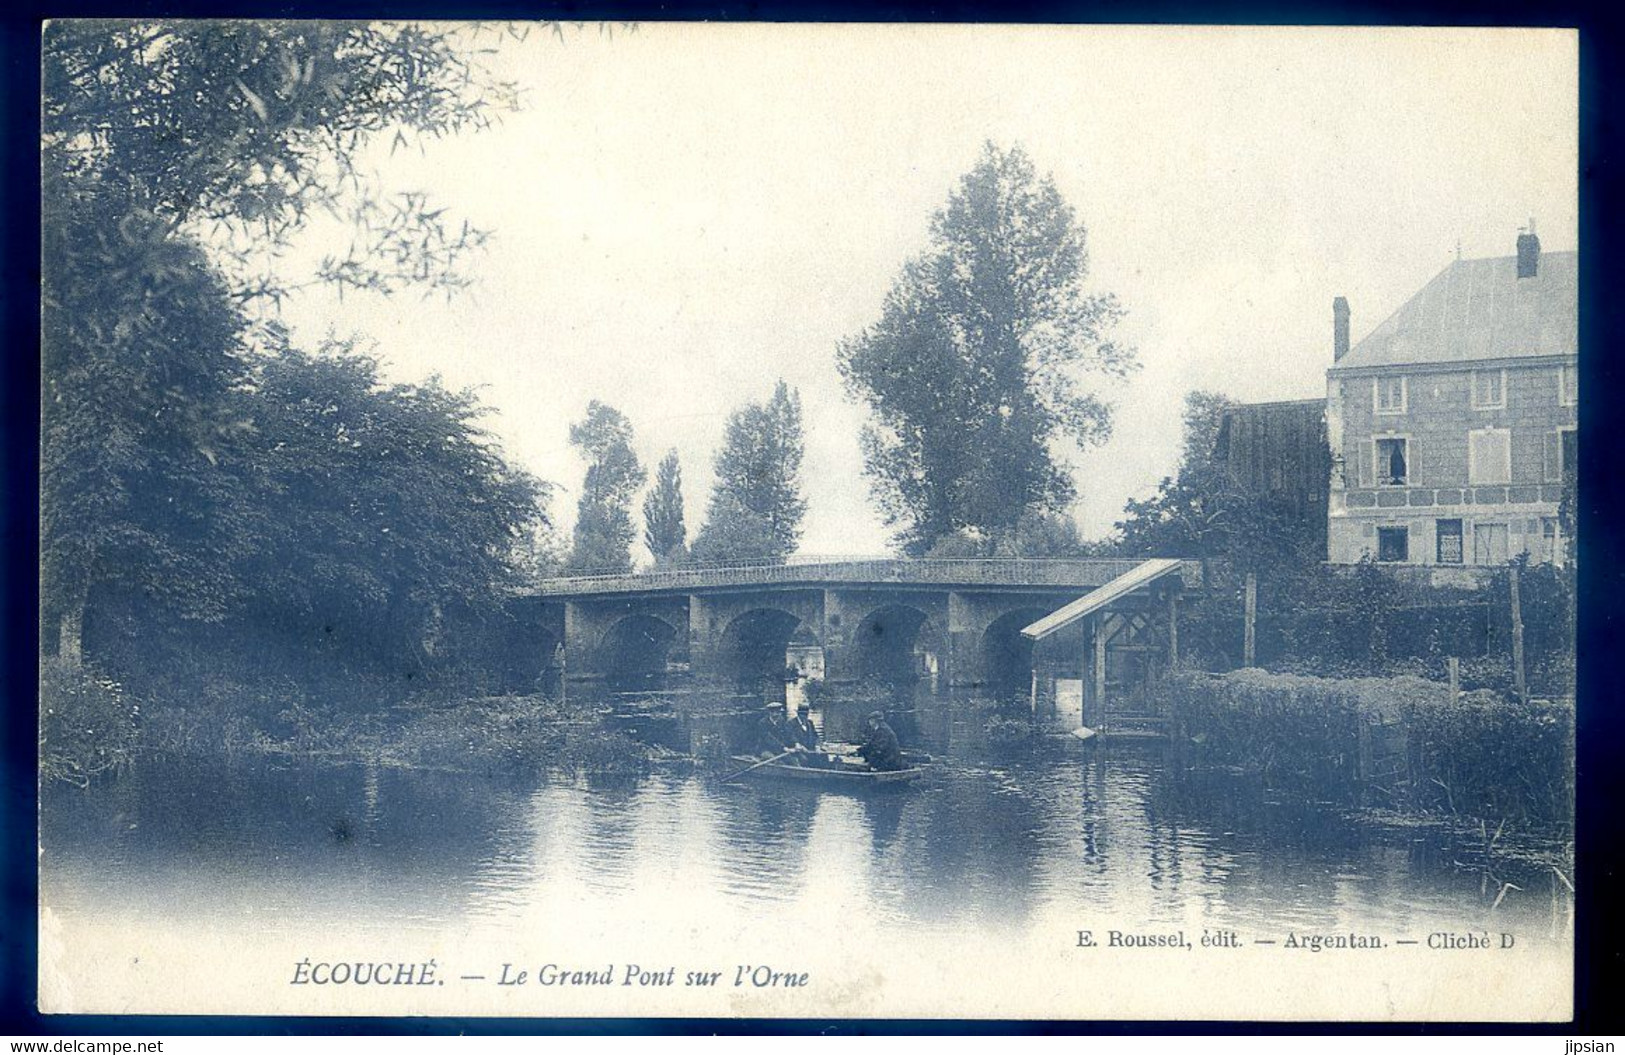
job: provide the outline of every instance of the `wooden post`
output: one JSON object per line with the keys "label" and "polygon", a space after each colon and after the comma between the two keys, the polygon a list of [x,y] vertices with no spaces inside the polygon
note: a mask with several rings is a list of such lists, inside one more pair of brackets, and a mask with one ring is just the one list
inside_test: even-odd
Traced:
{"label": "wooden post", "polygon": [[1459,702],[1460,691],[1459,682],[1459,661],[1457,657],[1452,656],[1447,659],[1448,682],[1449,688],[1449,703],[1453,706]]}
{"label": "wooden post", "polygon": [[1372,777],[1374,766],[1374,757],[1370,724],[1367,718],[1363,715],[1356,717],[1357,727],[1357,780],[1363,785],[1369,783]]}
{"label": "wooden post", "polygon": [[1097,613],[1095,623],[1093,683],[1094,681],[1097,719],[1103,728],[1106,724],[1106,647],[1105,612]]}
{"label": "wooden post", "polygon": [[1178,621],[1178,604],[1179,600],[1177,592],[1170,591],[1168,595],[1169,641],[1168,659],[1170,672],[1177,668],[1179,661]]}
{"label": "wooden post", "polygon": [[1249,668],[1254,667],[1256,659],[1255,636],[1256,607],[1257,601],[1257,578],[1255,572],[1247,572],[1245,582],[1244,647],[1244,657],[1243,666]]}
{"label": "wooden post", "polygon": [[1515,691],[1520,701],[1527,702],[1528,697],[1525,676],[1525,666],[1523,624],[1521,612],[1519,569],[1514,565],[1510,570],[1510,598],[1512,629],[1512,644]]}

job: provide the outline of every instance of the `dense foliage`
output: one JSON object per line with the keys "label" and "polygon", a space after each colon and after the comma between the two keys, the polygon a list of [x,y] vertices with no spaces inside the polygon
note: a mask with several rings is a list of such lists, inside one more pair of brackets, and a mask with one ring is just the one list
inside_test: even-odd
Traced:
{"label": "dense foliage", "polygon": [[1188,759],[1199,765],[1216,765],[1254,771],[1272,785],[1390,806],[1439,810],[1486,821],[1564,828],[1573,822],[1573,704],[1520,701],[1486,689],[1467,693],[1452,704],[1445,685],[1413,677],[1332,679],[1249,670],[1223,675],[1182,674],[1171,683],[1171,711]]}
{"label": "dense foliage", "polygon": [[962,531],[938,538],[923,555],[927,559],[978,558],[1071,559],[1116,555],[1110,544],[1083,541],[1075,519],[1068,514],[1031,511],[1007,527],[985,537],[969,531]]}
{"label": "dense foliage", "polygon": [[[1367,560],[1353,566],[1285,563],[1258,573],[1256,664],[1268,670],[1345,677],[1408,675],[1442,681],[1450,658],[1458,659],[1461,685],[1512,694],[1514,689],[1510,568],[1518,567],[1528,690],[1535,696],[1565,697],[1575,693],[1575,569],[1521,561],[1487,575],[1480,585],[1435,585],[1425,569],[1394,568]],[[1182,656],[1193,665],[1214,671],[1240,666],[1243,659],[1243,578],[1240,570],[1220,562],[1208,562],[1206,590],[1181,607],[1180,639]]]}
{"label": "dense foliage", "polygon": [[783,560],[797,549],[807,505],[801,494],[800,471],[805,448],[799,393],[780,380],[769,402],[747,404],[729,416],[723,446],[716,457],[716,480],[707,509],[707,518],[694,542],[694,557],[706,562],[747,559]]}
{"label": "dense foliage", "polygon": [[[471,628],[506,620],[501,590],[513,580],[516,545],[539,530],[545,488],[509,467],[477,421],[482,409],[469,393],[382,383],[374,361],[345,344],[305,352],[251,310],[316,280],[385,294],[409,286],[450,290],[466,283],[465,260],[484,237],[415,196],[389,198],[354,170],[355,155],[375,135],[401,142],[482,126],[512,94],[479,65],[480,49],[464,29],[357,23],[60,21],[49,24],[42,40],[42,291],[41,570],[46,648],[62,671],[42,681],[45,714],[106,694],[106,684],[185,701],[224,723],[232,706],[261,723],[317,690],[365,707],[462,663],[453,642],[478,638]],[[304,277],[265,273],[318,210],[354,221],[352,251]],[[48,753],[68,742],[44,722]],[[253,686],[259,698],[227,700],[232,689]]]}
{"label": "dense foliage", "polygon": [[42,127],[45,230],[50,237],[83,220],[85,206],[98,207],[84,230],[93,237],[66,240],[52,275],[100,274],[110,245],[129,257],[126,275],[154,278],[175,245],[203,236],[244,275],[238,292],[282,294],[289,288],[263,273],[273,247],[282,245],[316,213],[340,214],[357,222],[348,254],[322,261],[318,278],[354,288],[457,287],[470,281],[462,266],[484,237],[413,195],[388,196],[367,181],[355,164],[359,152],[373,137],[390,136],[395,145],[486,126],[501,110],[517,108],[516,88],[486,70],[478,30],[406,23],[254,21],[160,21],[60,20],[49,23],[42,39]]}
{"label": "dense foliage", "polygon": [[874,417],[863,438],[867,472],[884,514],[908,553],[921,554],[940,538],[965,532],[982,539],[1001,533],[1032,511],[1065,512],[1075,498],[1075,483],[1056,449],[1063,440],[1091,446],[1109,436],[1110,407],[1080,380],[1090,372],[1119,377],[1134,366],[1133,350],[1112,340],[1108,333],[1121,313],[1112,297],[1086,292],[1087,260],[1084,229],[1049,177],[1040,178],[1025,151],[988,146],[932,221],[929,249],[907,262],[885,300],[880,319],[839,348],[839,364],[850,391],[867,403]]}
{"label": "dense foliage", "polygon": [[405,662],[434,647],[438,624],[447,611],[496,611],[494,591],[515,581],[512,556],[516,538],[536,517],[539,486],[526,475],[509,468],[491,439],[476,423],[482,410],[470,392],[453,393],[432,382],[425,385],[384,385],[374,360],[342,346],[311,354],[284,347],[256,361],[243,397],[256,405],[257,434],[262,437],[247,481],[254,494],[269,496],[262,521],[254,525],[255,553],[245,572],[263,613],[271,602],[283,605],[290,617],[363,636],[368,651]]}
{"label": "dense foliage", "polygon": [[84,786],[92,777],[127,765],[134,756],[142,716],[140,704],[109,677],[89,672],[58,659],[47,660],[41,664],[40,756],[39,768],[42,778],[66,780]]}

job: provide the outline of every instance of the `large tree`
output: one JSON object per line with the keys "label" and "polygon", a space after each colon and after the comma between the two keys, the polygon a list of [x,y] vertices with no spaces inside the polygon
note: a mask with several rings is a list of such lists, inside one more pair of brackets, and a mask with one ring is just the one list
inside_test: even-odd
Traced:
{"label": "large tree", "polygon": [[371,663],[416,663],[447,615],[492,620],[502,608],[499,588],[518,582],[514,550],[538,525],[542,484],[507,465],[492,436],[478,425],[484,410],[471,391],[449,392],[435,378],[418,385],[383,383],[375,359],[342,344],[311,354],[284,346],[255,362],[245,397],[253,401],[259,441],[245,462],[244,509],[259,515],[251,533],[258,543],[242,563],[262,613],[273,606],[327,647],[345,646]]}
{"label": "large tree", "polygon": [[654,484],[644,499],[643,510],[645,524],[644,541],[657,565],[681,561],[686,555],[687,534],[685,525],[680,463],[677,451],[673,448],[662,460],[657,469]]}
{"label": "large tree", "polygon": [[750,559],[784,560],[797,548],[807,505],[801,494],[800,472],[805,450],[800,394],[781,380],[767,403],[751,403],[735,411],[728,421],[724,442],[715,462],[716,480],[707,511],[707,519],[695,541],[695,555],[705,560]]}
{"label": "large tree", "polygon": [[[361,23],[67,20],[49,23],[42,37],[42,582],[44,606],[63,656],[77,659],[86,605],[102,588],[136,592],[168,617],[221,621],[249,589],[234,577],[235,560],[261,545],[243,511],[250,473],[239,456],[259,435],[256,403],[236,397],[253,382],[254,360],[272,340],[254,330],[244,304],[259,297],[278,298],[307,279],[388,292],[408,284],[451,289],[468,281],[459,265],[484,237],[416,198],[385,199],[351,164],[370,137],[391,133],[398,143],[484,124],[493,106],[511,103],[510,89],[480,67],[479,49],[462,29]],[[270,277],[266,266],[316,211],[340,213],[357,221],[351,252],[323,261],[316,276]]]}
{"label": "large tree", "polygon": [[[117,212],[94,200],[89,209],[60,225],[46,224],[42,311],[41,522],[41,591],[46,624],[45,648],[78,665],[86,609],[96,593],[114,590],[139,593],[176,618],[216,621],[248,591],[234,576],[232,559],[253,543],[236,507],[243,483],[231,454],[248,439],[253,420],[236,395],[245,378],[243,321],[226,288],[199,248],[179,240],[147,247],[133,222],[98,230],[93,219],[118,220]],[[105,252],[100,266],[64,264],[73,238],[93,239]]]}
{"label": "large tree", "polygon": [[987,539],[1010,531],[1027,513],[1066,511],[1076,497],[1073,480],[1057,449],[1063,440],[1086,446],[1101,442],[1110,434],[1110,407],[1079,381],[1087,372],[1119,377],[1134,366],[1134,351],[1109,336],[1121,312],[1113,297],[1088,292],[1085,230],[1050,178],[1041,177],[1020,147],[1005,151],[990,143],[931,222],[929,248],[907,262],[885,300],[879,321],[839,347],[839,365],[850,391],[869,405],[873,419],[863,436],[866,469],[883,512],[907,551],[920,554],[943,536],[967,533]]}
{"label": "large tree", "polygon": [[580,450],[588,463],[579,502],[568,569],[575,573],[607,573],[631,571],[632,565],[631,547],[636,537],[630,510],[636,493],[643,485],[647,476],[632,446],[633,430],[627,418],[615,408],[593,399],[583,420],[571,426],[569,442]]}

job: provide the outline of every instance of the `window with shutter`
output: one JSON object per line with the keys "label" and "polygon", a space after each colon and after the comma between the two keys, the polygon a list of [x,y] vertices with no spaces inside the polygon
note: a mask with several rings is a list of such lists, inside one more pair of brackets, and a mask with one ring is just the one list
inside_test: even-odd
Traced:
{"label": "window with shutter", "polygon": [[1411,479],[1408,441],[1404,438],[1385,437],[1374,439],[1374,474],[1377,484],[1383,486],[1403,486]]}

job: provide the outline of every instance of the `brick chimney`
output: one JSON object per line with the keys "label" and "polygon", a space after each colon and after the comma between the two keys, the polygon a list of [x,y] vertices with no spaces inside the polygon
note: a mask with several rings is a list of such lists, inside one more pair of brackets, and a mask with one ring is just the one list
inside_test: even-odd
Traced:
{"label": "brick chimney", "polygon": [[1520,233],[1516,241],[1517,275],[1519,279],[1531,278],[1537,275],[1540,250],[1540,243],[1535,231],[1534,219],[1531,219],[1527,229]]}
{"label": "brick chimney", "polygon": [[1334,362],[1340,360],[1348,353],[1350,344],[1349,335],[1349,325],[1350,311],[1348,302],[1345,297],[1339,296],[1334,299],[1333,305],[1334,327]]}

